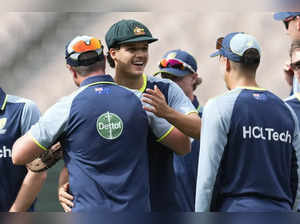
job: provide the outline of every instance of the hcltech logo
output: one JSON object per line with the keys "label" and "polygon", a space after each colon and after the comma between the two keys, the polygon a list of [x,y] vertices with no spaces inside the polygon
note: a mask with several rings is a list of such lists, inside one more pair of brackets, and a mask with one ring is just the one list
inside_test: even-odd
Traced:
{"label": "hcltech logo", "polygon": [[248,126],[249,127],[243,126],[243,138],[245,139],[249,138],[248,139],[254,138],[255,139],[260,139],[268,141],[280,141],[286,143],[291,143],[292,139],[291,135],[288,130],[284,132],[277,132],[272,128],[266,128],[255,126],[254,127]]}
{"label": "hcltech logo", "polygon": [[106,139],[111,140],[118,138],[121,134],[123,130],[123,123],[120,117],[114,113],[106,112],[98,117],[96,124],[97,132],[98,130],[99,135]]}
{"label": "hcltech logo", "polygon": [[12,150],[8,148],[4,145],[1,149],[0,147],[0,158],[6,158],[10,157],[11,159],[12,155]]}
{"label": "hcltech logo", "polygon": [[7,121],[7,118],[1,118],[0,121],[0,134],[5,134],[6,133],[6,129],[4,129],[5,125]]}

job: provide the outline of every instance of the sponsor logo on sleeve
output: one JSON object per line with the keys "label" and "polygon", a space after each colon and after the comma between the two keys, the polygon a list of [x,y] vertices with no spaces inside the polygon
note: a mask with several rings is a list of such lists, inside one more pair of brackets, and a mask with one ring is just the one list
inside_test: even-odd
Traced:
{"label": "sponsor logo on sleeve", "polygon": [[123,122],[121,118],[117,115],[113,113],[107,112],[98,117],[96,124],[96,127],[99,134],[102,137],[109,140],[113,140],[117,138],[122,134],[123,128]]}

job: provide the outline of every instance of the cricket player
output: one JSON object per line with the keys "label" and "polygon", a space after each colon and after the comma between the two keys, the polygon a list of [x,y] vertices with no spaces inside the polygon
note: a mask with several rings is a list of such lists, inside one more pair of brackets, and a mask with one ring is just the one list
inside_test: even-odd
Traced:
{"label": "cricket player", "polygon": [[[274,20],[282,21],[284,25],[286,34],[289,36],[291,41],[298,40],[300,40],[300,12],[278,12],[273,15]],[[288,62],[284,65],[283,69],[286,81],[292,88],[291,95],[295,92],[300,92],[300,86],[294,75],[293,69],[291,67],[289,62]]]}
{"label": "cricket player", "polygon": [[131,91],[114,83],[112,77],[105,74],[105,57],[101,41],[91,36],[77,36],[66,45],[66,59],[67,67],[72,75],[74,83],[80,88],[68,96],[64,97],[51,107],[31,129],[14,144],[13,151],[13,163],[18,164],[24,164],[34,159],[55,142],[60,141],[64,151],[64,159],[69,177],[69,189],[74,198],[72,212],[89,211],[105,212],[134,211],[146,212],[150,211],[149,188],[149,171],[147,147],[148,125],[148,117],[139,98]]}
{"label": "cricket player", "polygon": [[0,212],[17,212],[34,211],[34,206],[37,195],[42,187],[47,175],[46,172],[38,173],[34,173],[26,168],[26,166],[17,166],[12,163],[12,147],[14,142],[22,135],[26,133],[33,124],[37,122],[40,116],[40,113],[35,103],[30,100],[16,96],[10,95],[4,92],[4,90],[0,87],[0,171],[1,175],[0,182]]}
{"label": "cricket player", "polygon": [[221,96],[211,99],[204,107],[200,144],[201,152],[199,158],[195,208],[197,212],[213,211],[232,212],[261,212],[290,211],[297,208],[299,202],[300,184],[299,180],[300,172],[300,144],[298,120],[292,109],[279,98],[270,92],[259,87],[256,81],[256,71],[259,65],[261,54],[261,49],[257,41],[253,36],[243,33],[235,32],[217,40],[217,51],[210,56],[218,56],[220,67],[224,74],[225,83],[230,91]]}
{"label": "cricket player", "polygon": [[118,84],[128,88],[137,90],[143,93],[143,101],[151,105],[144,107],[146,111],[150,112],[166,120],[174,126],[160,139],[155,138],[152,132],[150,132],[148,143],[150,174],[150,191],[151,211],[156,211],[160,212],[165,211],[181,211],[181,208],[176,199],[175,193],[176,187],[176,179],[173,164],[173,152],[183,155],[190,152],[181,147],[181,150],[171,150],[175,147],[166,147],[160,142],[167,138],[172,139],[173,144],[177,145],[181,142],[183,133],[196,139],[199,139],[201,122],[197,111],[179,86],[172,81],[151,76],[145,76],[144,71],[145,67],[149,59],[148,51],[149,45],[157,40],[157,38],[153,38],[151,32],[145,25],[138,21],[134,20],[121,20],[111,26],[105,36],[106,42],[108,49],[108,61],[111,67],[115,68],[115,80]]}
{"label": "cricket player", "polygon": [[[160,74],[162,78],[172,80],[182,89],[185,94],[191,101],[197,110],[200,117],[202,116],[203,107],[201,107],[197,98],[194,94],[197,86],[201,84],[202,80],[197,73],[197,62],[193,56],[184,50],[176,49],[167,52],[162,58],[159,64],[159,71],[155,74]],[[195,194],[197,174],[198,162],[200,147],[200,141],[196,139],[191,139],[191,152],[185,155],[180,155],[174,154],[174,159],[173,163],[176,179],[176,198],[183,212],[193,212],[195,209]]]}

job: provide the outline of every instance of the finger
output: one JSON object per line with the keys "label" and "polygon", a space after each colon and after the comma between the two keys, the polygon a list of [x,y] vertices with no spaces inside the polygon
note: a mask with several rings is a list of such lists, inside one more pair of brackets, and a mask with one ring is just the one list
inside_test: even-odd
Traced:
{"label": "finger", "polygon": [[60,196],[59,198],[59,202],[62,203],[64,203],[71,207],[75,206],[74,205],[72,200],[70,199],[65,198],[67,197]]}
{"label": "finger", "polygon": [[157,107],[157,103],[151,99],[146,98],[142,98],[142,101],[152,106],[153,107]]}
{"label": "finger", "polygon": [[62,198],[59,200],[61,204],[62,203],[63,203],[70,207],[73,207],[74,205],[75,204],[71,201],[66,199],[67,198]]}
{"label": "finger", "polygon": [[71,208],[66,205],[67,204],[61,203],[61,205],[63,208],[65,212],[71,212]]}
{"label": "finger", "polygon": [[154,108],[145,106],[142,108],[146,111],[151,112],[155,114],[156,112],[156,110]]}
{"label": "finger", "polygon": [[149,88],[147,88],[145,92],[146,92],[152,95],[156,95],[158,93],[154,90]]}
{"label": "finger", "polygon": [[156,95],[153,95],[145,93],[144,92],[143,97],[142,99],[146,99],[146,98],[153,101],[152,105],[153,104],[155,103],[157,104],[161,104],[164,100],[164,99]]}
{"label": "finger", "polygon": [[60,197],[65,198],[69,200],[74,200],[74,199],[73,195],[69,194],[69,193],[64,191],[60,191],[59,196]]}

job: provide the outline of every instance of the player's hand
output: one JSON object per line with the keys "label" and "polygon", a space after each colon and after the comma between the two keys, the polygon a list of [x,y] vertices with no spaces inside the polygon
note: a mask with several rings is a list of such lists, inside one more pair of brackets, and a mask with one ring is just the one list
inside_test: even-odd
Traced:
{"label": "player's hand", "polygon": [[293,80],[294,72],[291,67],[290,64],[290,62],[287,62],[284,67],[283,69],[285,76],[285,78],[287,82],[289,85],[290,86],[292,87],[293,85]]}
{"label": "player's hand", "polygon": [[171,108],[168,105],[165,98],[163,93],[159,90],[159,89],[155,84],[154,89],[151,89],[147,88],[145,93],[143,95],[142,101],[150,105],[151,106],[144,106],[144,109],[147,111],[154,113],[157,117],[161,117],[163,118],[169,114]]}
{"label": "player's hand", "polygon": [[74,197],[70,194],[68,193],[69,187],[69,183],[66,183],[58,189],[58,197],[59,201],[65,212],[71,212],[71,210],[74,205],[72,201],[74,200]]}

